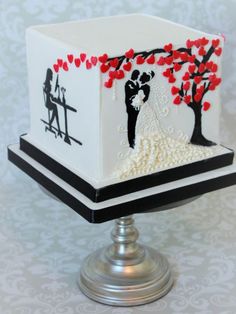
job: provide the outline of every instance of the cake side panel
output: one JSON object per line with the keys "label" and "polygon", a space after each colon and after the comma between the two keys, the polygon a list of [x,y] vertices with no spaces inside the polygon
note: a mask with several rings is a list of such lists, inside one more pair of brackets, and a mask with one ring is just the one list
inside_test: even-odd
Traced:
{"label": "cake side panel", "polygon": [[[172,56],[174,51],[178,51],[183,54],[187,50],[185,42],[181,45],[174,45],[169,52],[163,51],[162,47],[156,49],[151,55],[149,50],[140,54],[136,54],[131,58],[124,57],[118,71],[124,71],[124,76],[120,74],[122,78],[114,79],[110,88],[107,73],[102,75],[102,118],[103,164],[103,173],[105,177],[118,177],[127,170],[127,174],[124,178],[146,174],[202,159],[208,158],[218,151],[215,144],[212,148],[210,143],[219,144],[219,122],[221,107],[219,87],[221,72],[221,52],[224,41],[216,36],[205,38],[207,45],[192,48],[190,53],[196,56],[195,62],[190,61],[184,62],[184,56],[174,59],[168,64],[157,64],[161,57],[167,58]],[[194,125],[199,118],[201,123],[201,131],[197,139],[193,139],[193,133],[199,127]],[[174,79],[164,73],[171,68]],[[212,40],[217,40],[217,47],[212,47]],[[211,80],[216,80],[215,76],[219,79],[218,83],[211,84]],[[197,104],[202,107],[201,111],[196,113]],[[208,51],[210,56],[208,61],[212,64],[205,62]],[[195,144],[198,139],[200,145],[187,145],[190,143]],[[191,107],[186,96],[190,97]],[[185,78],[187,72],[190,78]],[[181,88],[183,93],[179,95]],[[200,66],[202,62],[205,66]],[[177,97],[181,99],[180,103]]]}
{"label": "cake side panel", "polygon": [[85,59],[89,57],[84,54],[83,62],[80,57],[82,52],[75,50],[59,42],[41,34],[31,29],[28,29],[26,35],[29,90],[30,106],[30,128],[29,137],[37,147],[64,165],[77,172],[88,181],[99,180],[100,176],[99,157],[99,106],[100,102],[99,89],[99,72],[97,66],[90,66],[88,71]]}

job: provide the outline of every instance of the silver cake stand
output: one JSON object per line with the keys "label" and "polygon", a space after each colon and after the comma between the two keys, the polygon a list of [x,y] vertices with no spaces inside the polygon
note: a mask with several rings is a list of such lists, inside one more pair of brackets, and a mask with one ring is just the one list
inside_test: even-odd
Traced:
{"label": "silver cake stand", "polygon": [[[115,224],[111,234],[111,238],[113,243],[90,254],[82,263],[78,280],[79,287],[84,294],[91,299],[104,304],[116,306],[129,306],[142,305],[156,300],[167,294],[171,289],[173,285],[173,278],[168,260],[160,253],[152,248],[137,242],[139,232],[135,226],[133,216],[126,216],[115,220]],[[151,212],[174,208],[191,202],[200,197],[198,196],[180,202],[176,202],[150,211]],[[58,200],[55,196],[40,186],[42,190],[53,198]]]}

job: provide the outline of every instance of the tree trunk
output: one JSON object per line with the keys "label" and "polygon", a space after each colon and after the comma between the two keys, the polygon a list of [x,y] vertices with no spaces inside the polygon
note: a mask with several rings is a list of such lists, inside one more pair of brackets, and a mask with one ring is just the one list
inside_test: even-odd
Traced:
{"label": "tree trunk", "polygon": [[191,139],[190,138],[190,143],[197,145],[206,146],[211,146],[216,145],[215,143],[205,138],[202,133],[202,114],[201,109],[202,111],[202,107],[201,103],[194,103],[191,107],[194,113],[195,119],[194,127]]}

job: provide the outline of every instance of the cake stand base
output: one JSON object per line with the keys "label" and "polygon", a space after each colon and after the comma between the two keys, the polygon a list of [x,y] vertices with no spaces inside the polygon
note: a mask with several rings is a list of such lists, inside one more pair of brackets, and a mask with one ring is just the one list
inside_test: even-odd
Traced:
{"label": "cake stand base", "polygon": [[118,218],[115,222],[115,226],[111,233],[113,244],[107,247],[98,250],[88,256],[84,261],[81,267],[80,276],[78,282],[81,291],[90,298],[101,303],[118,306],[131,306],[145,304],[151,302],[160,298],[169,292],[173,284],[173,280],[170,269],[169,263],[165,257],[151,248],[137,243],[138,235],[138,231],[134,225],[134,221],[132,216]]}

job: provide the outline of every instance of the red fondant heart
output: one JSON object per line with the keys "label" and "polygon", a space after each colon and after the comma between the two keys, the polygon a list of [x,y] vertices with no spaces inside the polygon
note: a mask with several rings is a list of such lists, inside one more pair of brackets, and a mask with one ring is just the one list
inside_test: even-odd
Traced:
{"label": "red fondant heart", "polygon": [[215,49],[220,43],[220,39],[213,39],[212,41],[212,45]]}
{"label": "red fondant heart", "polygon": [[104,83],[104,86],[107,88],[111,88],[113,84],[113,80],[110,78],[109,80]]}
{"label": "red fondant heart", "polygon": [[61,59],[57,59],[58,66],[61,67],[62,67],[63,63],[63,60]]}
{"label": "red fondant heart", "polygon": [[117,68],[115,67],[117,67],[119,63],[119,59],[117,58],[115,58],[111,60],[110,63],[111,67]]}
{"label": "red fondant heart", "polygon": [[207,63],[206,61],[206,66],[207,70],[211,70],[213,63],[212,61],[208,61]]}
{"label": "red fondant heart", "polygon": [[54,64],[53,67],[56,73],[59,71],[59,65],[58,64]]}
{"label": "red fondant heart", "polygon": [[64,61],[63,66],[64,71],[68,71],[68,65],[66,61],[65,63]]}
{"label": "red fondant heart", "polygon": [[162,73],[164,75],[162,76],[169,77],[171,74],[171,70],[169,68],[167,69]]}
{"label": "red fondant heart", "polygon": [[218,68],[217,64],[213,63],[211,69],[211,70],[213,73],[217,72]]}
{"label": "red fondant heart", "polygon": [[119,79],[123,79],[125,75],[124,76],[124,71],[122,70],[117,70],[116,73],[116,78]]}
{"label": "red fondant heart", "polygon": [[86,54],[85,53],[81,53],[80,56],[81,61],[84,62],[86,58]]}
{"label": "red fondant heart", "polygon": [[199,48],[201,49],[198,50],[198,54],[201,56],[204,56],[206,53],[206,51],[203,46]]}
{"label": "red fondant heart", "polygon": [[220,56],[222,53],[222,48],[220,47],[216,49],[214,50],[216,51],[214,51],[217,56]]}
{"label": "red fondant heart", "polygon": [[194,81],[197,85],[198,84],[202,81],[202,76],[196,76],[194,77]]}
{"label": "red fondant heart", "polygon": [[106,73],[110,67],[110,65],[108,64],[102,63],[100,67],[100,69],[102,73]]}
{"label": "red fondant heart", "polygon": [[199,102],[202,98],[202,94],[200,93],[196,93],[194,96],[194,100],[197,102]]}
{"label": "red fondant heart", "polygon": [[194,65],[189,65],[188,70],[191,74],[194,73],[195,69],[196,69],[196,65],[192,64]]}
{"label": "red fondant heart", "polygon": [[182,78],[185,82],[186,81],[190,79],[190,76],[189,72],[186,72]]}
{"label": "red fondant heart", "polygon": [[205,111],[209,110],[209,109],[211,106],[212,105],[208,102],[206,100],[203,104],[203,110]]}
{"label": "red fondant heart", "polygon": [[96,56],[92,56],[91,58],[91,62],[95,67],[97,63],[97,59],[98,60]]}
{"label": "red fondant heart", "polygon": [[215,90],[216,86],[214,83],[210,83],[209,88],[208,89],[212,91]]}
{"label": "red fondant heart", "polygon": [[174,98],[173,102],[175,105],[179,105],[181,102],[181,97],[179,95]]}
{"label": "red fondant heart", "polygon": [[196,89],[197,93],[202,94],[203,94],[205,87],[204,89],[204,85],[201,85],[200,87]]}
{"label": "red fondant heart", "polygon": [[164,50],[167,52],[170,52],[171,51],[173,47],[172,43],[170,43],[164,46]]}
{"label": "red fondant heart", "polygon": [[195,44],[196,48],[199,48],[201,44],[201,39],[198,39],[194,41],[194,46]]}
{"label": "red fondant heart", "polygon": [[164,65],[165,63],[165,58],[161,56],[157,62],[158,65]]}
{"label": "red fondant heart", "polygon": [[171,74],[168,79],[169,83],[173,83],[177,80],[176,79],[173,74]]}
{"label": "red fondant heart", "polygon": [[68,53],[67,58],[70,64],[71,63],[72,63],[74,58],[73,54],[69,54]]}
{"label": "red fondant heart", "polygon": [[196,56],[194,55],[190,55],[192,56],[188,56],[188,60],[190,63],[194,63],[194,62],[196,58]]}
{"label": "red fondant heart", "polygon": [[143,64],[145,61],[145,59],[140,55],[138,55],[136,61],[137,64]]}
{"label": "red fondant heart", "polygon": [[174,86],[172,86],[171,91],[172,95],[174,95],[178,94],[180,89],[178,87]]}
{"label": "red fondant heart", "polygon": [[155,57],[153,54],[151,55],[147,58],[147,63],[150,64],[154,64],[155,62]]}
{"label": "red fondant heart", "polygon": [[181,53],[180,56],[181,60],[185,62],[186,61],[188,61],[188,54],[185,52]]}
{"label": "red fondant heart", "polygon": [[189,38],[186,42],[186,47],[189,49],[193,47],[194,43],[194,41],[191,41]]}
{"label": "red fondant heart", "polygon": [[127,63],[123,65],[123,69],[126,71],[130,71],[132,66],[132,63],[131,62],[127,62]]}
{"label": "red fondant heart", "polygon": [[116,71],[109,71],[109,76],[111,79],[115,79],[116,77]]}
{"label": "red fondant heart", "polygon": [[214,74],[209,75],[209,78],[208,78],[210,82],[214,82],[216,78],[216,75]]}
{"label": "red fondant heart", "polygon": [[184,97],[184,101],[187,105],[188,104],[191,102],[191,95],[187,95]]}
{"label": "red fondant heart", "polygon": [[199,73],[203,73],[205,70],[205,65],[206,64],[202,63],[200,64],[198,69]]}
{"label": "red fondant heart", "polygon": [[86,60],[86,67],[87,69],[91,69],[92,65],[92,63],[88,60]]}
{"label": "red fondant heart", "polygon": [[168,56],[170,57],[166,57],[165,60],[165,61],[167,65],[171,65],[173,62],[173,56]]}
{"label": "red fondant heart", "polygon": [[180,65],[182,64],[176,63],[174,65],[174,69],[177,73],[180,69],[181,71],[182,66]]}
{"label": "red fondant heart", "polygon": [[125,53],[126,58],[133,58],[134,54],[134,50],[132,48],[127,51]]}
{"label": "red fondant heart", "polygon": [[80,58],[75,58],[74,62],[76,67],[79,67],[81,63],[81,62]]}
{"label": "red fondant heart", "polygon": [[174,59],[178,59],[180,56],[180,52],[176,50],[174,50],[173,53],[173,57]]}
{"label": "red fondant heart", "polygon": [[102,63],[105,63],[107,61],[108,57],[108,56],[105,52],[103,55],[99,56],[98,60]]}
{"label": "red fondant heart", "polygon": [[187,89],[188,91],[190,87],[190,83],[188,80],[187,83],[186,81],[184,85],[183,83],[183,89],[187,91]]}
{"label": "red fondant heart", "polygon": [[204,46],[208,44],[209,42],[210,41],[206,38],[205,37],[201,38],[201,45]]}

